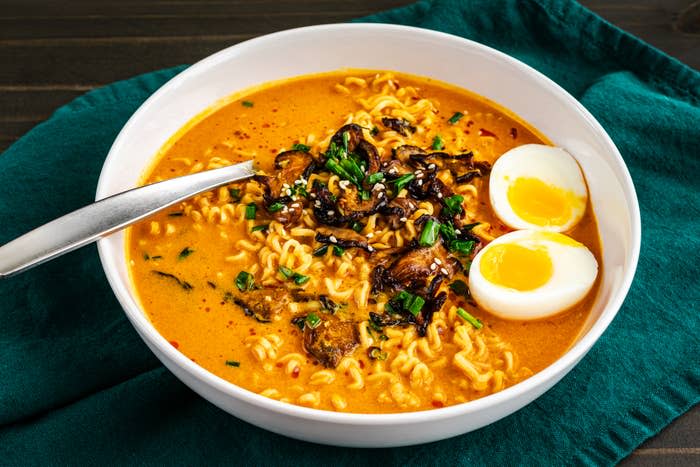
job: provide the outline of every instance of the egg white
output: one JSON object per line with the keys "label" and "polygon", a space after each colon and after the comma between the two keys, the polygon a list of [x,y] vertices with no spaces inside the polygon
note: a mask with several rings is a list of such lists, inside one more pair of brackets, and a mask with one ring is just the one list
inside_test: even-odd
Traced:
{"label": "egg white", "polygon": [[[582,300],[592,288],[598,273],[598,264],[593,254],[583,244],[577,243],[579,247],[550,240],[546,232],[527,230],[512,232],[499,237],[484,248],[476,255],[469,269],[469,286],[472,296],[480,306],[495,315],[505,319],[516,320],[530,320],[546,318],[568,309]],[[519,245],[527,248],[544,247],[553,265],[552,275],[544,285],[530,291],[522,291],[502,286],[488,281],[482,274],[480,268],[482,256],[493,246],[506,243]]]}
{"label": "egg white", "polygon": [[[585,213],[587,194],[587,189],[583,175],[579,166],[573,157],[567,152],[560,148],[537,144],[527,144],[509,150],[496,160],[491,171],[489,182],[489,192],[491,204],[498,218],[507,225],[514,229],[529,229],[562,232],[569,230],[579,222]],[[508,199],[508,189],[515,180],[522,177],[535,178],[564,190],[571,191],[585,200],[581,206],[572,206],[572,215],[566,223],[559,226],[555,225],[543,226],[531,223],[519,216],[513,209]]]}

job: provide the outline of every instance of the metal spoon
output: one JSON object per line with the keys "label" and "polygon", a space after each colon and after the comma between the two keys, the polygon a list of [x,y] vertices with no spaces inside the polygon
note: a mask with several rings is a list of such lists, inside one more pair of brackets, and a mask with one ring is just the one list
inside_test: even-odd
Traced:
{"label": "metal spoon", "polygon": [[120,230],[153,214],[198,194],[228,183],[245,179],[254,175],[252,161],[248,161],[237,164],[180,177],[129,190],[106,198],[68,214],[41,226],[0,247],[0,279],[6,278],[93,242],[100,238]]}

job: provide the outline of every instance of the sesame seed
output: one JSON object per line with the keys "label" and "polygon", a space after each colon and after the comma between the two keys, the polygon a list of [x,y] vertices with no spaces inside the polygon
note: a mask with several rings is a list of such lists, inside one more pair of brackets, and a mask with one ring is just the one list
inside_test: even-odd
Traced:
{"label": "sesame seed", "polygon": [[316,200],[314,203],[314,206],[318,208],[322,207],[321,206],[321,202],[320,200]]}
{"label": "sesame seed", "polygon": [[431,163],[430,165],[429,163],[428,169],[430,170],[434,170],[436,167],[437,166],[433,163]]}
{"label": "sesame seed", "polygon": [[441,265],[442,263],[442,261],[438,258],[434,258],[434,263],[438,265]]}
{"label": "sesame seed", "polygon": [[448,276],[446,275],[449,275],[448,271],[446,270],[448,269],[442,268],[441,267],[441,271],[444,275]]}
{"label": "sesame seed", "polygon": [[455,229],[455,234],[460,235],[461,233],[462,232],[458,229]]}
{"label": "sesame seed", "polygon": [[377,196],[378,200],[379,199],[383,198],[384,194],[384,192],[379,192]]}
{"label": "sesame seed", "polygon": [[367,250],[370,252],[374,252],[375,250],[371,245],[367,247]]}
{"label": "sesame seed", "polygon": [[420,170],[417,170],[413,173],[417,176],[419,176],[423,175],[423,171],[419,169]]}
{"label": "sesame seed", "polygon": [[431,263],[430,268],[431,271],[435,271],[437,269],[437,265],[435,263]]}
{"label": "sesame seed", "polygon": [[295,180],[294,184],[297,185],[303,184],[301,183],[303,182],[299,179],[297,180]]}
{"label": "sesame seed", "polygon": [[330,216],[332,216],[336,213],[332,210],[328,210],[330,211],[327,211],[327,215]]}
{"label": "sesame seed", "polygon": [[286,183],[285,182],[282,186],[282,188],[286,189],[291,187],[290,186],[290,185]]}
{"label": "sesame seed", "polygon": [[423,184],[423,180],[418,180],[418,183],[417,181],[418,186],[422,186]]}
{"label": "sesame seed", "polygon": [[443,198],[443,197],[442,193],[437,193],[437,198],[439,199]]}
{"label": "sesame seed", "polygon": [[288,212],[292,213],[296,210],[294,208],[289,208]]}
{"label": "sesame seed", "polygon": [[374,233],[372,232],[370,232],[366,234],[367,239],[368,238],[372,238],[374,235]]}
{"label": "sesame seed", "polygon": [[402,217],[398,220],[400,220],[400,222],[407,222],[407,218],[406,217]]}
{"label": "sesame seed", "polygon": [[337,238],[335,236],[331,235],[329,238],[329,241],[332,243],[337,243]]}
{"label": "sesame seed", "polygon": [[393,167],[388,171],[390,174],[394,174],[398,173],[398,171],[395,167]]}
{"label": "sesame seed", "polygon": [[292,191],[291,189],[287,189],[286,192],[287,196],[291,196],[292,195]]}

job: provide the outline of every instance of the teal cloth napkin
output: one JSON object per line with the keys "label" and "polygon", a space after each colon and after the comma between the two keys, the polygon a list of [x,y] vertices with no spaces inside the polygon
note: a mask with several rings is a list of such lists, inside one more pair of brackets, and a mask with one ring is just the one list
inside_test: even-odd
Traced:
{"label": "teal cloth napkin", "polygon": [[[445,0],[426,2],[362,19],[427,27],[473,39],[503,51],[535,67],[571,92],[595,115],[616,142],[631,172],[642,209],[643,239],[639,266],[634,284],[617,318],[588,355],[561,383],[521,411],[474,433],[427,445],[394,449],[360,450],[321,446],[285,438],[249,425],[217,409],[189,390],[158,363],[126,320],[103,275],[94,245],[0,283],[0,464],[231,464],[473,464],[506,465],[513,464],[614,463],[700,400],[700,320],[698,316],[698,216],[700,128],[700,74],[611,25],[572,1],[475,0],[467,2]],[[144,75],[92,91],[59,109],[0,156],[0,244],[57,216],[91,202],[104,157],[123,123],[151,93],[184,68],[179,67]]]}

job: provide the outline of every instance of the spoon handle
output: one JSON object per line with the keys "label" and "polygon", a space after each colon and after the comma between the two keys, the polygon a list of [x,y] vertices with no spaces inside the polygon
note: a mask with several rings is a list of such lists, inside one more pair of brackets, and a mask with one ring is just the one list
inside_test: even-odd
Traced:
{"label": "spoon handle", "polygon": [[167,180],[133,189],[108,197],[63,216],[33,230],[0,247],[0,279],[13,275],[93,242],[102,237],[111,234],[166,208],[198,194],[228,183],[244,179],[253,176],[252,160],[242,163]]}

